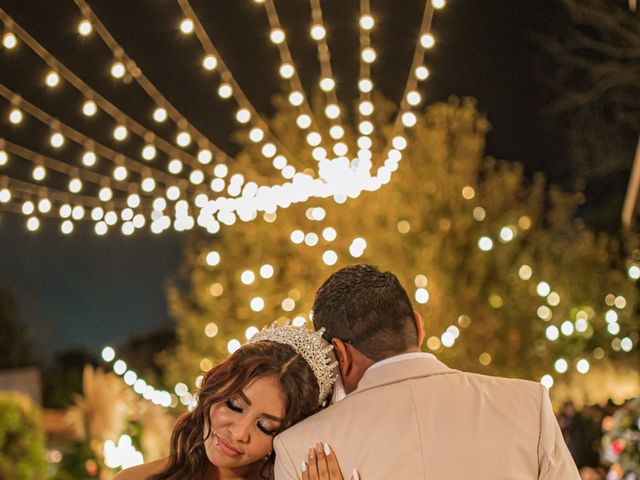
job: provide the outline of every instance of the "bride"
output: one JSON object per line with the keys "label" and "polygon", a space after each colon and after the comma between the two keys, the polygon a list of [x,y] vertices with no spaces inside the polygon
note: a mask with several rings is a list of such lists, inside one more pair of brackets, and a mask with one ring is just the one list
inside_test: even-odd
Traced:
{"label": "bride", "polygon": [[[204,377],[195,409],[179,418],[172,433],[170,454],[168,458],[124,470],[113,480],[273,480],[273,439],[278,433],[318,411],[327,403],[337,376],[337,367],[330,345],[321,338],[322,332],[312,332],[303,327],[271,325],[252,337],[250,343],[242,347],[226,360],[209,371]],[[317,444],[309,449],[308,457],[300,460],[303,480],[343,480],[336,458],[327,444]]]}

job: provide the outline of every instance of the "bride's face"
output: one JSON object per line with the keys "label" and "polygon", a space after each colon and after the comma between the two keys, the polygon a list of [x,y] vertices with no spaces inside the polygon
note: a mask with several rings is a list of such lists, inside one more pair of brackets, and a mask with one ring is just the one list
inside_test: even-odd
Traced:
{"label": "bride's face", "polygon": [[273,438],[282,425],[285,411],[285,403],[281,389],[274,377],[265,377],[257,379],[243,388],[239,393],[228,400],[214,405],[210,411],[210,417],[212,433],[206,439],[204,444],[207,456],[210,462],[220,468],[236,468],[249,465],[266,457],[272,450]]}

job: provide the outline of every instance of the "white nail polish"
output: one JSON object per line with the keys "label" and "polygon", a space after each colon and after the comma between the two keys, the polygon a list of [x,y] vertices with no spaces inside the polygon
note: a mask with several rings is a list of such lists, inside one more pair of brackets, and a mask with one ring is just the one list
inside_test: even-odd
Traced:
{"label": "white nail polish", "polygon": [[328,444],[327,443],[323,443],[325,455],[328,456],[330,455],[331,451]]}
{"label": "white nail polish", "polygon": [[307,468],[307,463],[305,461],[301,461],[301,470],[303,473],[306,472]]}
{"label": "white nail polish", "polygon": [[360,480],[360,478],[358,473],[356,469],[354,468],[352,472],[352,480]]}

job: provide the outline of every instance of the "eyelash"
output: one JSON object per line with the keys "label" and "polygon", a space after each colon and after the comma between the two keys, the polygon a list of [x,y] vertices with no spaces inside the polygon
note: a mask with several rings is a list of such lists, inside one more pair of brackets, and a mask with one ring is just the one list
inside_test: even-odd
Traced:
{"label": "eyelash", "polygon": [[[243,409],[239,407],[234,404],[233,403],[231,399],[228,399],[225,403],[226,406],[231,410],[238,413],[242,413]],[[266,435],[271,436],[273,437],[277,435],[278,431],[270,431],[262,426],[259,422],[258,422],[257,426],[260,431]]]}

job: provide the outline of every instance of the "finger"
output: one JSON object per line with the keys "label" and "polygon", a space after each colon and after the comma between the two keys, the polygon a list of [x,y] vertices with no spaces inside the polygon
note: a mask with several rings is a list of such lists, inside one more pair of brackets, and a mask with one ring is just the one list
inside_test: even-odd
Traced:
{"label": "finger", "polygon": [[343,477],[340,468],[338,464],[336,455],[334,454],[329,445],[325,443],[324,445],[324,449],[326,456],[328,466],[329,478],[332,480],[343,480]]}
{"label": "finger", "polygon": [[352,472],[351,480],[360,480],[360,477],[356,469],[354,468]]}
{"label": "finger", "polygon": [[308,453],[307,464],[308,464],[309,480],[320,480],[319,478],[317,462],[317,457],[316,453],[315,448],[310,448]]}
{"label": "finger", "polygon": [[304,459],[301,463],[302,480],[309,480],[309,470],[307,462]]}
{"label": "finger", "polygon": [[319,480],[331,480],[328,469],[327,457],[325,451],[323,443],[316,443],[316,454],[319,477]]}

